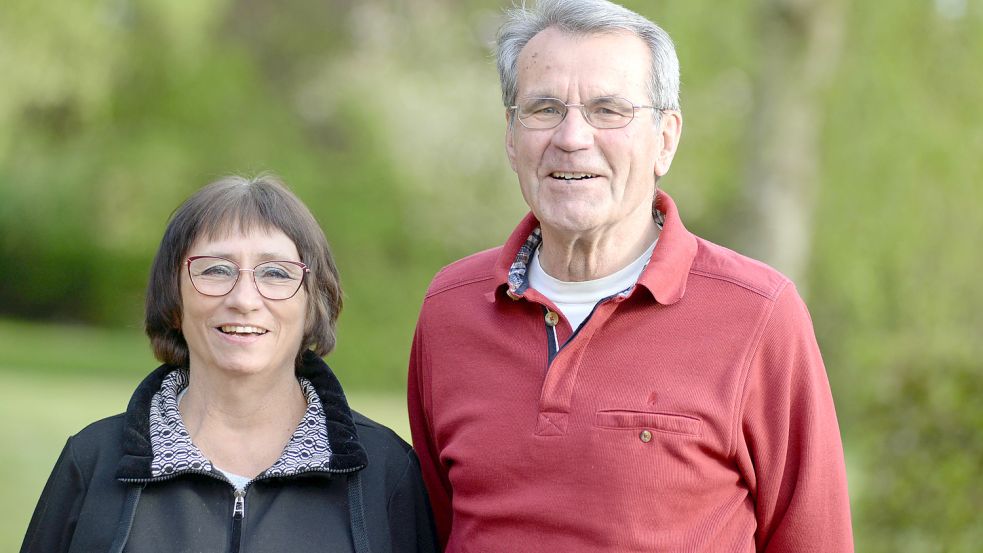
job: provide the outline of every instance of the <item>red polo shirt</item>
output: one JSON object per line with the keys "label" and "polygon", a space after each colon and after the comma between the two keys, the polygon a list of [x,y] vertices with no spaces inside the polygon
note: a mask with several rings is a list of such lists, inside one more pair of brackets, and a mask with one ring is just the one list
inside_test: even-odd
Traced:
{"label": "red polo shirt", "polygon": [[690,234],[683,226],[671,198],[660,191],[656,206],[666,220],[653,256],[633,289],[601,302],[576,334],[561,315],[555,327],[558,351],[550,351],[555,307],[537,291],[525,287],[522,273],[523,246],[539,223],[529,214],[502,248],[481,252],[446,267],[434,278],[422,307],[410,360],[409,404],[411,428],[442,539],[449,552],[800,552],[835,553],[853,551],[843,454],[829,386],[808,313],[792,284],[775,270]]}

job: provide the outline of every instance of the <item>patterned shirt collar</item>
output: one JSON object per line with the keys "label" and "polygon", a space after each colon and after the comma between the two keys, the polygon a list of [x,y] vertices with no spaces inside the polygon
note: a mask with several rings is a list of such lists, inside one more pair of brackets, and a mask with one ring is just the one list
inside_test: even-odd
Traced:
{"label": "patterned shirt collar", "polygon": [[508,287],[510,296],[520,296],[525,292],[528,287],[528,265],[533,256],[533,254],[542,241],[541,231],[541,227],[536,227],[530,234],[525,242],[520,248],[508,272]]}
{"label": "patterned shirt collar", "polygon": [[[167,375],[151,400],[149,427],[152,452],[151,473],[153,478],[170,476],[185,472],[207,472],[220,474],[192,441],[178,409],[178,396],[189,384],[189,369],[177,369]],[[307,410],[280,457],[275,463],[256,478],[291,476],[307,472],[328,470],[332,453],[327,433],[325,412],[313,385],[307,379],[300,377],[299,382],[307,401]]]}

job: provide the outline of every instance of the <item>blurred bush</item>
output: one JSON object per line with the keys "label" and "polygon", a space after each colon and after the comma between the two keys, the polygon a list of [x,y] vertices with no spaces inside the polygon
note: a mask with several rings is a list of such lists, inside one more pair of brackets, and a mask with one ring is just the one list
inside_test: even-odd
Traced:
{"label": "blurred bush", "polygon": [[[882,379],[881,386],[864,410],[860,420],[869,433],[857,438],[869,454],[864,494],[855,502],[856,520],[869,551],[916,552],[942,551],[967,553],[978,551],[983,540],[983,527],[978,523],[983,501],[979,476],[983,461],[983,441],[979,438],[983,424],[983,410],[978,407],[983,388],[978,359],[921,359],[916,355],[906,363],[892,367],[892,377]],[[931,374],[926,374],[926,366],[931,367]]]}
{"label": "blurred bush", "polygon": [[379,3],[291,2],[291,10],[261,2],[201,1],[193,5],[156,0],[36,6],[20,0],[8,4],[0,21],[0,61],[9,83],[0,93],[0,264],[18,268],[17,277],[0,280],[0,314],[24,318],[108,325],[139,325],[148,267],[170,212],[192,191],[225,173],[271,171],[281,174],[319,218],[339,260],[347,299],[334,361],[353,386],[398,387],[405,377],[405,353],[426,283],[439,266],[474,249],[495,245],[522,213],[521,201],[509,186],[493,67],[487,55],[488,12],[424,2],[412,9]]}

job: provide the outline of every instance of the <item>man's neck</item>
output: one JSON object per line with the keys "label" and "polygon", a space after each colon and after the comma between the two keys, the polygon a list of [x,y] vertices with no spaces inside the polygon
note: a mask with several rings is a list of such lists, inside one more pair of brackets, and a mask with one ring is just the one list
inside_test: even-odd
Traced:
{"label": "man's neck", "polygon": [[592,233],[580,233],[573,235],[552,229],[545,225],[541,228],[543,239],[540,251],[540,262],[544,271],[555,279],[568,282],[576,282],[594,280],[610,275],[624,268],[637,259],[658,237],[660,231],[654,220],[650,216],[644,225],[623,226]]}

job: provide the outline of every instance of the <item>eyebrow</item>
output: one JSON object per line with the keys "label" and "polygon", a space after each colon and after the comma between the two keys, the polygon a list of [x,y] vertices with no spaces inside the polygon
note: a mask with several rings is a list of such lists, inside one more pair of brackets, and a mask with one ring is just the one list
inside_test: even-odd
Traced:
{"label": "eyebrow", "polygon": [[540,98],[557,98],[550,93],[542,92],[532,92],[534,93],[524,94],[517,97],[521,99]]}
{"label": "eyebrow", "polygon": [[[541,98],[551,98],[559,100],[565,103],[569,103],[566,100],[557,96],[552,93],[536,91],[538,92],[522,95],[517,97],[517,100],[523,100]],[[581,102],[592,100],[597,98],[618,97],[627,97],[619,93],[614,93],[607,91],[603,91],[599,93],[592,95],[585,99],[582,99]]]}

